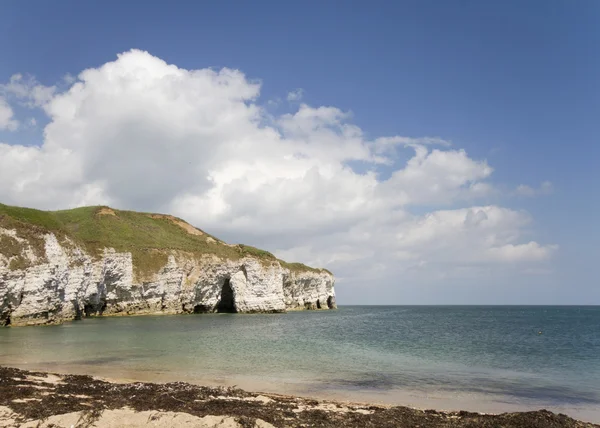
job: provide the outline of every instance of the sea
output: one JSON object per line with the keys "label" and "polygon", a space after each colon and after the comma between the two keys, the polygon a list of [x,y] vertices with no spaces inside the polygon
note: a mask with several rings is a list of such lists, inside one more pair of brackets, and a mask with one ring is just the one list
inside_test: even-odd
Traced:
{"label": "sea", "polygon": [[181,381],[207,385],[235,386],[249,390],[347,401],[403,405],[441,410],[465,410],[491,413],[547,409],[591,422],[600,422],[600,306],[342,306],[333,311],[304,311],[281,314],[205,314],[90,318],[54,326],[0,329],[0,364],[28,369],[92,375],[108,379],[164,382]]}

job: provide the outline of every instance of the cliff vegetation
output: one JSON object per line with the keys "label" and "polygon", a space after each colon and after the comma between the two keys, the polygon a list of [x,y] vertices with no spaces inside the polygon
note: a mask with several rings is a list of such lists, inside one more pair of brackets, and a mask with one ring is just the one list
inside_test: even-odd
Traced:
{"label": "cliff vegetation", "polygon": [[167,263],[168,255],[171,250],[177,250],[199,256],[208,254],[229,260],[236,260],[248,256],[252,256],[268,264],[277,262],[291,271],[309,271],[318,272],[327,270],[312,268],[300,263],[288,263],[278,259],[269,252],[244,244],[231,245],[193,226],[179,218],[169,215],[118,210],[105,206],[93,206],[57,211],[45,211],[0,204],[0,228],[16,230],[18,236],[0,235],[0,253],[11,259],[9,269],[14,270],[26,268],[33,262],[23,255],[23,246],[29,244],[35,259],[43,262],[45,258],[43,232],[53,232],[64,246],[79,246],[92,256],[99,257],[105,248],[113,248],[119,252],[130,252],[137,272],[142,274],[155,272]]}

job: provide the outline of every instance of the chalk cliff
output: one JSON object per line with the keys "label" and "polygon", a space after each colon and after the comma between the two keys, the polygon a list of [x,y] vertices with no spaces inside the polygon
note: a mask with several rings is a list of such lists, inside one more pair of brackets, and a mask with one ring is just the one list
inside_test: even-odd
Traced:
{"label": "chalk cliff", "polygon": [[301,265],[285,263],[267,252],[243,245],[228,245],[175,217],[113,210],[107,207],[87,207],[69,211],[46,212],[0,205],[0,325],[29,325],[50,324],[97,315],[169,314],[213,312],[281,312],[299,309],[335,309],[334,277],[330,272]]}

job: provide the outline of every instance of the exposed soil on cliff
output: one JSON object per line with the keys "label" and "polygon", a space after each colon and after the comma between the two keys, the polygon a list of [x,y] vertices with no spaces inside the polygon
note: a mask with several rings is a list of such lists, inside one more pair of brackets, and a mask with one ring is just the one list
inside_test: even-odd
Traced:
{"label": "exposed soil on cliff", "polygon": [[109,215],[116,216],[116,213],[111,208],[105,207],[101,207],[103,208],[100,208],[97,214],[100,215]]}
{"label": "exposed soil on cliff", "polygon": [[443,428],[468,427],[526,428],[600,427],[596,425],[577,421],[567,416],[543,410],[528,412],[488,415],[466,412],[440,412],[432,410],[418,410],[405,407],[390,407],[341,403],[269,394],[258,394],[232,388],[211,388],[182,383],[155,384],[151,383],[136,383],[116,384],[85,376],[70,375],[66,376],[26,371],[0,366],[0,426],[33,426],[46,427],[75,426],[82,427],[105,426],[174,426],[179,425],[222,428],[317,427],[398,427]]}

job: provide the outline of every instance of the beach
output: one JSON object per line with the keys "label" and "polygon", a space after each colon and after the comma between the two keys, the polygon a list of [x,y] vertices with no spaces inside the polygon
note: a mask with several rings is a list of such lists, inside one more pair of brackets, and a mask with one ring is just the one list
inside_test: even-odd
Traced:
{"label": "beach", "polygon": [[156,427],[187,426],[219,428],[326,427],[415,427],[428,428],[473,427],[590,428],[600,426],[575,420],[565,415],[557,414],[544,410],[494,415],[468,412],[443,412],[432,410],[422,410],[399,406],[387,406],[328,401],[274,394],[254,393],[235,388],[212,388],[183,383],[110,382],[90,376],[57,374],[28,371],[7,367],[0,367],[0,427],[127,427],[150,426]]}
{"label": "beach", "polygon": [[0,329],[0,365],[32,371],[95,376],[102,379],[157,383],[181,382],[212,387],[236,387],[244,390],[333,401],[372,403],[384,406],[402,405],[414,408],[487,413],[524,412],[545,409],[581,420],[600,424],[600,374],[598,333],[595,328],[600,310],[592,307],[343,307],[335,311],[311,311],[282,314],[235,314],[117,317],[97,317],[55,326]]}

